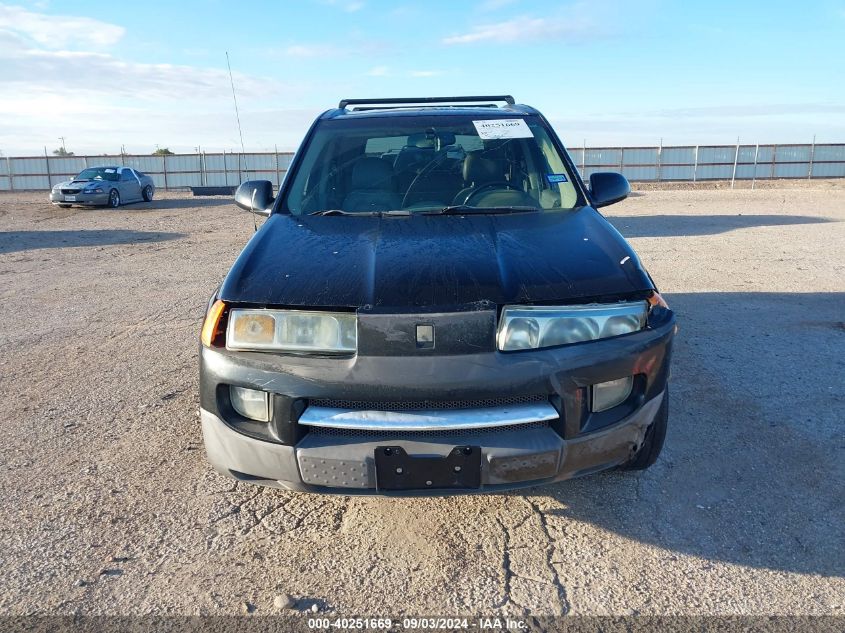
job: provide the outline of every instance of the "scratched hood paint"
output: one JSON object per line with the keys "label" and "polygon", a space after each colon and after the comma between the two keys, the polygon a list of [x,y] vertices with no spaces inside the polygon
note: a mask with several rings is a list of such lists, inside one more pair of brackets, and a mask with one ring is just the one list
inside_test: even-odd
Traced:
{"label": "scratched hood paint", "polygon": [[226,302],[298,307],[445,308],[488,301],[495,304],[580,300],[652,289],[652,284],[632,249],[609,223],[591,207],[571,211],[501,215],[379,217],[318,216],[306,218],[274,213],[251,239],[227,275],[219,295]]}

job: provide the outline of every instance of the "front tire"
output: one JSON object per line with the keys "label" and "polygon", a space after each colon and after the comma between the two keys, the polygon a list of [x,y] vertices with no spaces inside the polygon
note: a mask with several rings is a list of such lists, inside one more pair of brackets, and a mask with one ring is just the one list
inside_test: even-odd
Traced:
{"label": "front tire", "polygon": [[148,202],[152,201],[153,197],[153,191],[151,186],[147,185],[143,190],[142,194],[144,201]]}
{"label": "front tire", "polygon": [[112,189],[109,194],[108,205],[111,208],[118,208],[120,205],[120,194],[116,189]]}
{"label": "front tire", "polygon": [[647,429],[643,443],[634,457],[619,468],[623,470],[645,470],[655,463],[661,452],[665,439],[668,423],[669,393],[667,385],[663,401],[652,423]]}

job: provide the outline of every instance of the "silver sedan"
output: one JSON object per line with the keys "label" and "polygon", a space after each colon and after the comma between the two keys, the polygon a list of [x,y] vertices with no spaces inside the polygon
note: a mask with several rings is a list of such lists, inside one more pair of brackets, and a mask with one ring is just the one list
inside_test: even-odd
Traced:
{"label": "silver sedan", "polygon": [[51,189],[50,202],[64,208],[73,204],[107,206],[115,208],[124,203],[152,200],[156,189],[151,177],[132,168],[120,166],[88,167],[71,180],[57,184]]}

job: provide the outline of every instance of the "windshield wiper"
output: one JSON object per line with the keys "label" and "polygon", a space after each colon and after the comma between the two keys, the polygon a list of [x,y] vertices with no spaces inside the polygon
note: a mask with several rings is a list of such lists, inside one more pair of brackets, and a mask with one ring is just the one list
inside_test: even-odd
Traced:
{"label": "windshield wiper", "polygon": [[409,211],[405,210],[377,211],[361,211],[363,212],[346,211],[339,209],[327,209],[309,213],[310,216],[329,216],[333,215],[354,216],[379,217],[388,216],[407,216],[411,215]]}
{"label": "windshield wiper", "polygon": [[480,214],[484,215],[489,214],[507,214],[533,212],[537,212],[541,209],[531,206],[508,206],[486,207],[477,207],[469,205],[450,205],[439,210],[421,213],[424,215],[449,215]]}

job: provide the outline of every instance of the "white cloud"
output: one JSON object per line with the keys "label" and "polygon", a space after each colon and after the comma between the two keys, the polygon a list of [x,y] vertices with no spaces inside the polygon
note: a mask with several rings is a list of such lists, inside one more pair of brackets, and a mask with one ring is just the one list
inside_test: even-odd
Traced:
{"label": "white cloud", "polygon": [[448,45],[467,44],[489,41],[493,42],[506,43],[519,41],[528,42],[540,39],[550,39],[554,38],[569,39],[576,39],[587,35],[594,27],[593,21],[581,12],[574,12],[566,17],[552,17],[538,18],[527,16],[521,16],[510,20],[473,27],[469,32],[453,35],[443,39],[443,43]]}
{"label": "white cloud", "polygon": [[384,77],[389,75],[390,71],[389,67],[381,65],[383,66],[377,66],[370,69],[366,74],[373,77]]}
{"label": "white cloud", "polygon": [[33,12],[18,6],[0,4],[0,32],[13,33],[44,47],[54,49],[85,47],[103,48],[117,43],[124,35],[125,29],[120,26],[84,16],[64,15],[51,15]]}
{"label": "white cloud", "polygon": [[307,58],[330,57],[338,54],[339,50],[336,46],[329,44],[296,44],[285,47],[283,54],[288,57]]}

